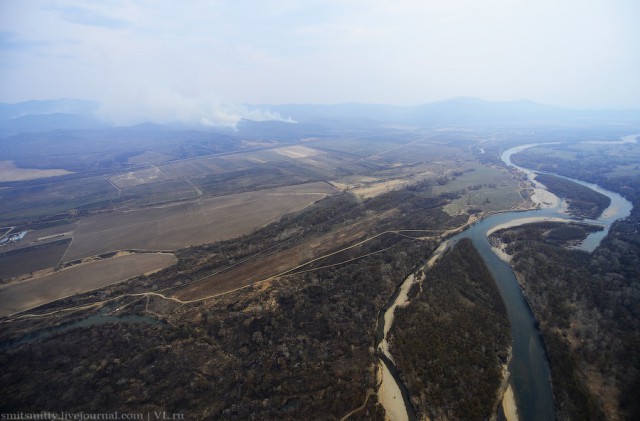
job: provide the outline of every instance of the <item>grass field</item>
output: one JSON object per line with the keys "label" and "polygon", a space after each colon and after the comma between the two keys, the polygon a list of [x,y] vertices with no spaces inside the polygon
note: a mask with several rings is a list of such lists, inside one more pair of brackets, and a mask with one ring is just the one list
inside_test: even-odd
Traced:
{"label": "grass field", "polygon": [[177,259],[173,254],[161,253],[148,254],[130,254],[78,265],[44,276],[0,288],[0,316],[8,315],[44,304],[68,296],[85,292],[121,281],[151,271],[167,267],[176,263]]}
{"label": "grass field", "polygon": [[131,211],[119,211],[93,216],[80,220],[73,234],[73,242],[63,260],[68,261],[116,250],[131,249],[173,250],[193,245],[213,242],[243,235],[278,219],[285,214],[299,210],[337,191],[327,183],[318,182],[205,199],[200,203],[177,204]]}
{"label": "grass field", "polygon": [[460,192],[462,196],[443,208],[449,215],[457,215],[466,213],[471,209],[478,209],[486,212],[512,209],[521,204],[523,200],[519,193],[519,186],[518,181],[514,179],[509,172],[505,170],[473,163],[466,163],[455,171],[464,173],[456,176],[448,175],[452,179],[444,185],[433,187],[434,193]]}

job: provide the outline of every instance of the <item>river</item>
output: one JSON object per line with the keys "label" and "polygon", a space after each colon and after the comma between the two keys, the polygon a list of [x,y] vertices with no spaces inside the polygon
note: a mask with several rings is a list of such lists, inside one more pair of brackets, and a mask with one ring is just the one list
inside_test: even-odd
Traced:
{"label": "river", "polygon": [[[434,255],[439,255],[445,247],[451,247],[461,238],[471,239],[494,278],[506,307],[512,331],[512,357],[509,364],[510,386],[515,396],[519,420],[553,420],[555,416],[549,366],[546,357],[543,344],[532,313],[522,293],[514,273],[509,264],[499,258],[493,250],[487,237],[492,232],[503,227],[514,226],[536,221],[546,220],[570,221],[574,220],[566,213],[566,203],[545,189],[543,185],[535,181],[535,172],[515,165],[511,161],[511,156],[523,150],[544,144],[529,144],[508,149],[501,154],[501,158],[506,165],[512,166],[525,173],[536,189],[532,199],[540,205],[540,209],[522,212],[509,212],[492,215],[445,241]],[[632,207],[630,202],[618,194],[591,183],[568,178],[567,179],[593,189],[611,198],[611,203],[598,220],[583,220],[586,222],[603,226],[603,230],[591,234],[577,247],[585,251],[592,252],[608,232],[610,226],[613,222],[630,214]],[[413,418],[411,408],[398,408],[398,399],[393,399],[393,414],[402,413],[397,419]],[[393,323],[393,311],[397,305],[395,296],[393,301],[385,315],[385,333],[389,330],[386,323]],[[380,396],[380,402],[386,407],[390,397]],[[398,382],[397,376],[386,376],[381,382],[392,380]],[[625,137],[621,142],[610,143],[628,143],[634,135]],[[400,297],[402,305],[406,304],[406,297]],[[414,279],[410,277],[404,282],[413,283]],[[398,384],[396,389],[404,389],[404,385]],[[433,255],[429,261],[432,265],[435,259]],[[386,348],[385,355],[391,357]],[[383,339],[386,345],[386,333]]]}
{"label": "river", "polygon": [[108,314],[114,309],[108,305],[101,308],[97,313],[78,320],[58,325],[45,328],[41,330],[37,330],[24,336],[8,341],[0,341],[0,352],[8,349],[28,343],[45,340],[57,333],[61,333],[78,328],[104,325],[108,323],[140,323],[153,325],[163,323],[152,317],[143,315],[116,315]]}

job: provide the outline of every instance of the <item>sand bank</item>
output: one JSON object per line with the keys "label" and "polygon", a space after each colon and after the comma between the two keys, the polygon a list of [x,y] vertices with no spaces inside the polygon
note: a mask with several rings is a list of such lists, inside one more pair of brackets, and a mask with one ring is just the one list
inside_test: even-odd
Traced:
{"label": "sand bank", "polygon": [[385,418],[388,420],[396,421],[408,421],[408,415],[401,392],[395,380],[389,371],[386,365],[381,361],[378,365],[378,378],[381,383],[377,393],[379,402],[382,404],[386,412]]}
{"label": "sand bank", "polygon": [[571,222],[566,219],[555,217],[542,216],[538,217],[525,217],[512,220],[492,227],[487,231],[486,235],[488,236],[499,230],[536,222]]}
{"label": "sand bank", "polygon": [[511,386],[509,385],[503,397],[502,404],[502,408],[505,415],[507,421],[519,421],[518,414],[514,393]]}

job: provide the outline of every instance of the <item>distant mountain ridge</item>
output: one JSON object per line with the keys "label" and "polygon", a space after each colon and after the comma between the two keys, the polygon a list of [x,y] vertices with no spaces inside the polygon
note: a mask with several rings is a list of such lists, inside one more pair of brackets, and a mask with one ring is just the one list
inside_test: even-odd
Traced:
{"label": "distant mountain ridge", "polygon": [[297,104],[275,105],[260,105],[285,117],[289,117],[299,122],[343,122],[349,120],[357,122],[380,122],[388,124],[402,124],[431,127],[441,125],[533,123],[549,123],[612,120],[627,122],[640,122],[640,110],[577,110],[546,105],[527,100],[509,101],[488,101],[471,97],[461,97],[415,106],[374,105],[353,103],[330,105]]}
{"label": "distant mountain ridge", "polygon": [[95,114],[99,107],[99,103],[95,101],[90,101],[70,99],[58,99],[54,100],[36,100],[21,102],[13,104],[0,103],[0,136],[4,137],[27,132],[43,132],[61,129],[94,129],[106,127],[107,124],[99,120]]}
{"label": "distant mountain ridge", "polygon": [[[640,110],[576,110],[545,105],[526,100],[512,101],[490,101],[469,97],[461,97],[415,106],[404,106],[350,103],[329,105],[313,104],[247,105],[251,108],[266,109],[283,117],[293,119],[297,124],[279,121],[263,121],[241,120],[235,128],[238,135],[274,135],[292,137],[320,134],[333,129],[352,129],[378,127],[386,125],[400,125],[427,128],[448,126],[567,124],[625,124],[640,125]],[[44,132],[63,129],[68,130],[101,129],[115,126],[101,119],[97,114],[100,104],[95,101],[67,99],[29,101],[12,104],[0,104],[0,137],[6,137],[22,133]],[[176,123],[167,125],[140,121],[140,125],[152,123],[159,131],[173,128],[230,133],[230,129],[214,128]]]}
{"label": "distant mountain ridge", "polygon": [[0,103],[0,121],[18,118],[29,115],[71,114],[76,115],[83,115],[85,116],[92,115],[99,109],[99,102],[93,101],[70,99],[56,99],[52,100],[35,100],[20,102],[12,104],[4,103]]}

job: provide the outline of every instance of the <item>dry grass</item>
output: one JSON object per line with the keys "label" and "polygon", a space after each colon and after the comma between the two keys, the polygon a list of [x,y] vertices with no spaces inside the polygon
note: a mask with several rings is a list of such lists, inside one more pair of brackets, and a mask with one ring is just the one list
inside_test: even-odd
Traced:
{"label": "dry grass", "polygon": [[137,165],[164,162],[173,159],[172,156],[153,151],[147,151],[141,154],[132,157],[127,160],[127,164]]}
{"label": "dry grass", "polygon": [[277,144],[277,142],[273,141],[266,141],[260,140],[262,141],[250,140],[242,140],[240,145],[244,148],[266,147],[278,145]]}
{"label": "dry grass", "polygon": [[[243,264],[222,273],[208,277],[185,287],[176,292],[173,296],[186,301],[224,293],[256,283],[290,271],[295,274],[297,267],[325,255],[336,248],[344,247],[367,238],[373,227],[383,218],[393,216],[394,210],[384,214],[376,215],[346,226],[326,234],[315,237],[282,251],[259,255]],[[325,259],[323,258],[314,262],[314,266],[322,266]],[[313,267],[306,265],[298,270],[307,270]]]}
{"label": "dry grass", "polygon": [[73,173],[63,169],[48,169],[44,170],[40,169],[31,169],[17,168],[13,162],[14,161],[0,161],[0,181],[4,182],[7,181],[19,181],[36,179],[41,178],[45,178],[69,174]]}
{"label": "dry grass", "polygon": [[398,190],[408,186],[417,184],[426,180],[435,178],[435,173],[429,171],[425,172],[419,173],[403,178],[386,180],[371,183],[362,187],[353,188],[352,192],[363,198],[368,198],[377,196],[394,190]]}
{"label": "dry grass", "polygon": [[292,146],[273,149],[273,151],[279,154],[287,157],[296,159],[300,158],[304,158],[317,155],[325,153],[314,149],[300,145],[295,145],[297,146]]}
{"label": "dry grass", "polygon": [[153,167],[147,169],[130,172],[111,177],[109,179],[113,184],[119,188],[125,188],[150,183],[162,181],[166,180],[166,178],[157,167]]}
{"label": "dry grass", "polygon": [[318,182],[211,198],[205,200],[200,203],[193,202],[129,211],[120,211],[93,216],[79,221],[73,235],[73,241],[64,260],[68,261],[115,250],[128,249],[173,250],[193,245],[208,243],[238,237],[277,220],[285,214],[300,210],[337,191],[326,183]]}

